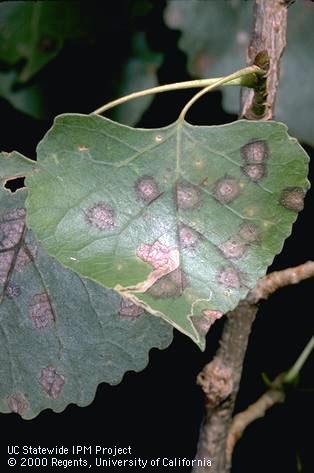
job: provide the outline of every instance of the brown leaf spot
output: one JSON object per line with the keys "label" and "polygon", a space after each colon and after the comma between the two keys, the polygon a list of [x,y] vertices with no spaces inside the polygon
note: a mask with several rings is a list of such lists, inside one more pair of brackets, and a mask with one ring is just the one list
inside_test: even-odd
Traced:
{"label": "brown leaf spot", "polygon": [[219,283],[227,287],[235,289],[239,289],[241,285],[241,282],[240,277],[238,273],[234,268],[230,266],[221,269],[218,274],[217,278],[218,282]]}
{"label": "brown leaf spot", "polygon": [[200,239],[200,234],[187,225],[183,224],[182,223],[179,227],[179,237],[180,247],[184,249],[194,250],[196,247]]}
{"label": "brown leaf spot", "polygon": [[254,182],[257,182],[266,176],[266,169],[265,165],[261,164],[247,164],[243,166],[242,165],[241,169],[246,176],[251,180]]}
{"label": "brown leaf spot", "polygon": [[244,254],[247,246],[245,242],[241,241],[238,237],[232,237],[220,245],[220,248],[223,253],[227,258],[236,259],[241,258]]}
{"label": "brown leaf spot", "polygon": [[105,202],[100,202],[89,208],[84,211],[85,215],[85,219],[87,223],[93,226],[98,229],[103,230],[108,230],[112,229],[115,225],[115,219],[114,210],[108,206]]}
{"label": "brown leaf spot", "polygon": [[33,297],[29,306],[29,316],[37,329],[42,329],[54,322],[54,316],[48,295],[44,292],[45,293],[37,294]]}
{"label": "brown leaf spot", "polygon": [[9,251],[4,253],[0,253],[0,284],[5,284],[6,281],[10,270],[11,265],[14,255],[14,251]]}
{"label": "brown leaf spot", "polygon": [[137,197],[144,202],[148,204],[149,203],[156,199],[160,194],[159,188],[157,183],[153,177],[149,176],[145,176],[141,177],[136,181],[134,186]]}
{"label": "brown leaf spot", "polygon": [[305,194],[304,190],[300,187],[288,187],[282,191],[279,201],[281,205],[290,210],[292,210],[296,212],[303,210],[304,206],[304,200]]}
{"label": "brown leaf spot", "polygon": [[45,393],[50,397],[54,399],[58,398],[65,382],[65,378],[57,372],[55,368],[52,367],[42,368],[40,375],[39,381]]}
{"label": "brown leaf spot", "polygon": [[195,186],[188,184],[179,184],[176,189],[175,196],[178,208],[184,210],[191,210],[200,208],[202,204],[202,199],[200,190]]}
{"label": "brown leaf spot", "polygon": [[238,235],[243,241],[247,243],[251,243],[256,242],[259,238],[260,236],[260,232],[257,226],[253,223],[243,223],[240,227]]}
{"label": "brown leaf spot", "polygon": [[201,316],[192,316],[191,319],[193,324],[198,332],[202,335],[206,335],[208,332],[210,328],[216,320],[222,317],[223,313],[220,311],[216,310],[204,309]]}
{"label": "brown leaf spot", "polygon": [[162,298],[178,297],[182,294],[184,290],[188,285],[188,281],[186,276],[183,271],[179,268],[166,275],[157,280],[150,288],[146,293],[155,298]]}
{"label": "brown leaf spot", "polygon": [[226,176],[226,177],[219,179],[214,185],[212,193],[216,200],[223,204],[227,204],[231,202],[237,198],[240,194],[240,188],[238,183],[236,179],[231,177]]}
{"label": "brown leaf spot", "polygon": [[136,318],[143,314],[145,312],[144,309],[133,302],[129,299],[124,297],[122,297],[120,303],[119,312],[118,310],[119,315],[128,317],[132,318]]}
{"label": "brown leaf spot", "polygon": [[248,163],[253,164],[261,164],[267,159],[269,154],[268,145],[266,141],[262,140],[257,140],[252,142],[248,143],[241,147],[241,153],[242,159]]}
{"label": "brown leaf spot", "polygon": [[24,229],[25,219],[25,209],[21,208],[22,209],[14,209],[1,214],[0,217],[0,249],[9,249],[13,247],[18,244],[21,238]]}
{"label": "brown leaf spot", "polygon": [[16,393],[10,396],[7,401],[9,409],[13,412],[18,414],[21,415],[28,409],[28,403],[23,393],[19,392],[16,392]]}
{"label": "brown leaf spot", "polygon": [[21,290],[20,286],[13,284],[9,284],[6,289],[5,294],[8,299],[13,299],[17,297],[21,294]]}

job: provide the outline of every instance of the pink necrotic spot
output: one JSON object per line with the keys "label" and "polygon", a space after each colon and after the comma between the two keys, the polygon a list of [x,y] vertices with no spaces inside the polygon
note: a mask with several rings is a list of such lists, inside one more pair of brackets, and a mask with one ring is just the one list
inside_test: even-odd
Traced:
{"label": "pink necrotic spot", "polygon": [[251,180],[255,182],[257,182],[264,178],[266,174],[266,169],[265,165],[261,164],[247,164],[243,166],[242,165],[241,169],[246,176]]}
{"label": "pink necrotic spot", "polygon": [[55,368],[52,367],[42,368],[39,379],[39,383],[41,384],[42,388],[47,395],[53,399],[57,399],[59,397],[65,382],[65,378],[57,372]]}
{"label": "pink necrotic spot", "polygon": [[187,210],[199,209],[202,204],[202,199],[200,190],[195,186],[188,184],[179,184],[176,189],[175,195],[178,209]]}
{"label": "pink necrotic spot", "polygon": [[269,152],[267,143],[263,140],[257,140],[249,143],[241,147],[241,155],[243,160],[248,163],[253,164],[262,164],[268,157]]}
{"label": "pink necrotic spot", "polygon": [[233,267],[229,266],[221,269],[218,274],[217,278],[218,282],[219,283],[229,288],[235,289],[239,289],[241,285],[241,282],[240,277],[237,271]]}
{"label": "pink necrotic spot", "polygon": [[227,258],[236,259],[241,257],[244,255],[246,248],[246,243],[242,241],[238,238],[234,237],[229,239],[220,245],[220,248],[223,253]]}
{"label": "pink necrotic spot", "polygon": [[173,256],[173,249],[157,241],[152,244],[143,244],[138,248],[136,253],[139,258],[148,263],[152,265],[155,270],[161,267],[166,267],[171,266],[171,260]]}
{"label": "pink necrotic spot", "polygon": [[139,306],[127,298],[123,297],[122,296],[120,303],[119,312],[118,310],[119,315],[126,317],[135,318],[139,317],[141,315],[145,312],[143,308]]}
{"label": "pink necrotic spot", "polygon": [[0,253],[0,284],[5,284],[6,281],[9,274],[9,273],[14,256],[14,251],[8,251],[4,253]]}
{"label": "pink necrotic spot", "polygon": [[17,413],[22,416],[24,413],[28,408],[28,403],[23,393],[19,392],[15,393],[9,397],[7,402],[9,408],[12,412]]}
{"label": "pink necrotic spot", "polygon": [[179,228],[179,237],[180,247],[184,249],[188,249],[193,250],[197,245],[200,239],[200,237],[199,233],[194,230],[190,227],[186,225],[182,224]]}
{"label": "pink necrotic spot", "polygon": [[54,322],[54,316],[48,295],[45,293],[40,293],[42,294],[37,294],[33,297],[29,306],[29,316],[32,321],[37,329],[42,329]]}
{"label": "pink necrotic spot", "polygon": [[115,225],[115,214],[113,209],[108,206],[105,202],[100,202],[89,208],[84,211],[85,215],[86,222],[91,225],[98,229],[103,230],[108,230],[112,229]]}
{"label": "pink necrotic spot", "polygon": [[240,188],[238,183],[236,179],[228,176],[218,180],[214,185],[212,193],[216,200],[223,204],[227,204],[231,202],[237,198],[240,194]]}
{"label": "pink necrotic spot", "polygon": [[157,299],[170,298],[178,297],[182,294],[184,290],[188,285],[188,281],[186,276],[183,271],[179,267],[177,269],[164,276],[159,279],[148,289],[147,294]]}
{"label": "pink necrotic spot", "polygon": [[157,183],[153,177],[149,176],[143,176],[138,179],[135,183],[135,190],[137,197],[141,200],[146,203],[149,203],[156,199],[160,194],[159,188]]}
{"label": "pink necrotic spot", "polygon": [[305,191],[300,187],[288,187],[282,191],[279,201],[281,205],[290,210],[297,212],[303,210],[304,206]]}
{"label": "pink necrotic spot", "polygon": [[25,217],[26,213],[24,208],[14,209],[1,214],[0,217],[0,249],[9,249],[17,245],[22,237],[23,232],[25,224]]}

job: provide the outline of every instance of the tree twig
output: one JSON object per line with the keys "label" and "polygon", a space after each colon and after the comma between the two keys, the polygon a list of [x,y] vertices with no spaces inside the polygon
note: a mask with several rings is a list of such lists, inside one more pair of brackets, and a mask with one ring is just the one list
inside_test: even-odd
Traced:
{"label": "tree twig", "polygon": [[[285,385],[292,383],[296,380],[304,364],[310,355],[314,348],[314,337],[313,335],[294,364],[289,370],[288,372],[282,373],[271,383],[270,389],[265,392],[257,401],[252,404],[245,410],[235,415],[229,430],[226,446],[226,454],[228,462],[231,463],[231,459],[234,448],[237,442],[241,437],[246,428],[254,421],[264,416],[268,410],[276,404],[285,401]],[[307,277],[314,276],[314,269],[312,273]],[[289,269],[281,272],[282,273],[289,271]],[[291,268],[291,273],[295,268]],[[301,265],[299,268],[305,265]]]}
{"label": "tree twig", "polygon": [[278,289],[291,284],[296,284],[304,280],[314,276],[314,261],[309,261],[305,263],[296,267],[290,268],[280,271],[273,272],[260,279],[257,284],[255,288],[250,292],[248,296],[248,300],[252,303],[256,303],[262,299],[266,299],[274,292]]}
{"label": "tree twig", "polygon": [[255,0],[254,17],[254,27],[252,35],[251,43],[248,49],[247,58],[247,65],[254,64],[258,55],[266,50],[269,60],[269,64],[267,78],[267,94],[266,105],[263,117],[257,116],[252,108],[252,104],[254,97],[254,91],[247,89],[243,89],[241,98],[242,104],[242,111],[241,116],[248,119],[256,119],[263,118],[265,121],[271,119],[273,115],[277,90],[279,82],[280,66],[280,60],[284,50],[286,43],[287,13],[287,7],[282,0]]}

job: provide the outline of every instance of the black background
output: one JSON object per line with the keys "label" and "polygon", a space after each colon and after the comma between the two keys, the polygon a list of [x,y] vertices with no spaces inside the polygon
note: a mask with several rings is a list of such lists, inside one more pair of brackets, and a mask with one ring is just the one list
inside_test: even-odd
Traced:
{"label": "black background", "polygon": [[[132,446],[133,455],[144,458],[167,457],[194,457],[203,410],[202,392],[195,382],[198,373],[216,351],[223,324],[220,319],[209,333],[206,352],[202,353],[190,340],[176,331],[173,344],[165,351],[151,350],[149,367],[140,373],[127,373],[120,385],[113,387],[103,384],[98,388],[94,402],[84,409],[71,405],[61,414],[45,411],[32,421],[22,421],[17,414],[0,415],[2,436],[1,447],[1,471],[8,471],[6,450],[7,444],[40,446],[75,445]],[[28,156],[35,158],[35,146],[50,126],[54,115],[64,112],[89,113],[108,100],[106,89],[113,88],[119,70],[129,53],[128,35],[132,28],[146,31],[151,47],[164,53],[164,61],[158,73],[160,84],[188,79],[185,56],[177,48],[178,33],[167,29],[162,22],[163,2],[158,2],[143,21],[130,25],[123,15],[127,15],[129,1],[94,3],[91,7],[108,16],[112,28],[110,35],[99,31],[92,43],[80,42],[68,42],[60,54],[38,75],[44,85],[49,106],[49,120],[38,122],[16,111],[5,100],[0,100],[1,149],[8,151],[15,149]],[[241,410],[259,397],[266,389],[261,376],[262,371],[272,378],[292,365],[314,331],[313,304],[314,283],[308,280],[299,285],[283,289],[261,305],[250,340],[236,410]],[[303,368],[298,388],[289,390],[285,403],[272,409],[265,418],[251,425],[236,448],[233,463],[233,473],[253,472],[297,472],[297,455],[301,460],[304,472],[314,472],[313,443],[314,362],[312,357]],[[309,191],[305,207],[293,229],[293,234],[286,242],[282,253],[276,257],[270,270],[281,269],[302,263],[313,257],[313,192]],[[193,92],[176,92],[157,96],[139,124],[143,127],[157,127],[169,124],[176,119],[181,109]],[[224,113],[221,107],[221,94],[216,92],[200,100],[189,114],[189,122],[196,124],[218,124],[233,121],[236,117]],[[182,466],[169,471],[190,471]],[[307,151],[313,155],[313,151],[306,146]],[[110,48],[105,43],[111,40]]]}

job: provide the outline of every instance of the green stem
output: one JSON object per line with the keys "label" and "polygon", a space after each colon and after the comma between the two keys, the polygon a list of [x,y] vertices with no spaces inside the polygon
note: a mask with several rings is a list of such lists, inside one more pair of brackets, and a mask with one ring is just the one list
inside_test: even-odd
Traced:
{"label": "green stem", "polygon": [[312,337],[309,341],[304,349],[294,364],[289,370],[284,377],[284,383],[291,383],[295,380],[306,361],[310,355],[314,348],[314,336],[312,336]]}
{"label": "green stem", "polygon": [[253,88],[256,86],[257,80],[257,76],[265,73],[260,67],[253,66],[245,69],[226,77],[195,80],[176,83],[159,86],[152,88],[139,91],[117,99],[106,104],[93,111],[92,114],[100,114],[116,106],[131,100],[149,95],[154,94],[176,90],[188,89],[191,88],[216,87],[219,85],[224,85],[243,86]]}
{"label": "green stem", "polygon": [[253,65],[240,70],[222,78],[215,79],[214,82],[212,82],[202,90],[195,95],[185,106],[180,113],[179,120],[183,121],[187,112],[194,103],[205,94],[219,86],[226,85],[236,80],[242,81],[240,80],[246,77],[254,75],[256,79],[256,75],[264,75],[265,71],[255,65]]}

